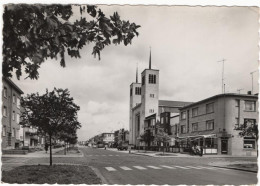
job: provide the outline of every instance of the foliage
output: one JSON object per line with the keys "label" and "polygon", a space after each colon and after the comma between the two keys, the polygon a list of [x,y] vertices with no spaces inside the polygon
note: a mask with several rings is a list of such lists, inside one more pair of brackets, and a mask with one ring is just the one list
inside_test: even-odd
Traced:
{"label": "foliage", "polygon": [[[26,4],[9,4],[4,7],[3,22],[4,20],[3,31],[3,75],[6,77],[11,77],[14,70],[18,79],[19,79],[22,74],[22,66],[25,66],[25,73],[32,79],[37,79],[39,76],[39,69],[41,64],[48,58],[55,59],[59,57],[61,66],[65,68],[65,51],[71,57],[79,58],[81,56],[79,51],[87,44],[92,43],[94,44],[92,54],[100,58],[100,53],[104,48],[112,43],[115,44],[119,44],[122,42],[126,45],[131,44],[132,39],[138,35],[137,29],[141,26],[122,20],[116,11],[109,19],[100,9],[92,5],[83,5],[79,6],[75,5],[59,5],[55,4],[49,5],[36,4],[32,5]],[[81,14],[81,18],[70,24],[69,20],[73,15],[72,7],[78,7]],[[86,9],[88,16],[84,17],[82,13],[85,12]],[[85,19],[90,16],[89,20]]]}
{"label": "foliage", "polygon": [[155,141],[160,142],[164,142],[162,143],[169,141],[171,139],[167,133],[163,131],[165,130],[164,129],[159,127],[158,129],[157,127],[157,133],[155,135]]}
{"label": "foliage", "polygon": [[258,125],[254,124],[252,125],[246,126],[242,125],[239,127],[238,127],[234,129],[239,131],[239,136],[243,137],[245,136],[249,136],[256,137],[258,140]]}
{"label": "foliage", "polygon": [[[76,130],[80,128],[81,126],[77,119],[77,112],[79,111],[80,107],[75,104],[67,89],[58,89],[54,88],[54,90],[50,92],[47,89],[45,94],[41,95],[38,93],[33,93],[29,95],[22,99],[21,105],[24,110],[21,116],[21,120],[20,124],[24,127],[28,127],[31,126],[36,127],[39,133],[46,134],[49,136],[51,146],[51,137],[57,137],[61,139],[65,139],[73,142],[73,143],[77,143],[74,141],[77,140],[76,135]],[[51,151],[50,152],[50,164],[52,164]]]}

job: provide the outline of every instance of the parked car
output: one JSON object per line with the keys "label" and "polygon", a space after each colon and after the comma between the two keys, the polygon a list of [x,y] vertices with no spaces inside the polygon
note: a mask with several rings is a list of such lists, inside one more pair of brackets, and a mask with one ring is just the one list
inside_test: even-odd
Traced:
{"label": "parked car", "polygon": [[119,144],[117,148],[119,150],[127,150],[128,148],[128,144],[124,143],[120,144]]}
{"label": "parked car", "polygon": [[100,148],[104,148],[105,147],[104,144],[98,144],[97,147]]}

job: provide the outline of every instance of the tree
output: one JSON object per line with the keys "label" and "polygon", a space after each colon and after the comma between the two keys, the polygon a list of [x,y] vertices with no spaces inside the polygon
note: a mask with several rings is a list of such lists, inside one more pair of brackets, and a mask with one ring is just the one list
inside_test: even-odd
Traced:
{"label": "tree", "polygon": [[22,118],[20,124],[23,126],[32,126],[37,127],[39,132],[45,134],[49,137],[50,149],[50,165],[52,165],[52,137],[58,137],[61,132],[68,131],[68,129],[72,129],[71,133],[74,133],[76,129],[81,127],[79,122],[77,122],[77,112],[79,111],[80,107],[76,105],[73,101],[73,99],[70,95],[68,89],[58,89],[54,88],[54,90],[50,92],[47,89],[45,94],[41,95],[38,93],[33,93],[29,95],[22,99],[21,105],[24,109],[24,113],[23,111],[21,117]]}
{"label": "tree", "polygon": [[[150,134],[147,130],[142,134],[140,136],[140,141],[142,142],[146,142],[144,143],[149,144],[151,140],[151,135]],[[146,152],[146,149],[144,146],[145,150]]]}
{"label": "tree", "polygon": [[164,129],[160,127],[159,128],[158,126],[157,131],[155,135],[155,141],[159,142],[160,144],[163,143],[163,153],[164,155],[164,150],[166,142],[167,142],[171,139],[168,134],[169,133],[164,132]]}
{"label": "tree", "polygon": [[[18,79],[19,79],[22,74],[22,66],[25,66],[25,73],[32,79],[37,79],[39,76],[38,70],[43,62],[48,58],[55,59],[59,58],[61,67],[65,67],[65,50],[71,57],[80,58],[80,50],[87,44],[92,43],[94,44],[92,54],[100,58],[100,53],[104,48],[112,43],[115,44],[119,44],[122,42],[126,45],[131,44],[132,39],[138,35],[137,29],[141,26],[122,20],[116,11],[109,19],[100,9],[92,5],[73,5],[74,7],[78,7],[81,14],[81,18],[73,23],[69,23],[69,19],[73,16],[72,5],[48,5],[36,4],[32,5],[26,4],[9,4],[4,7],[3,22],[4,20],[3,31],[3,75],[6,77],[11,77],[14,70]],[[91,19],[89,20],[82,16],[85,10]]]}

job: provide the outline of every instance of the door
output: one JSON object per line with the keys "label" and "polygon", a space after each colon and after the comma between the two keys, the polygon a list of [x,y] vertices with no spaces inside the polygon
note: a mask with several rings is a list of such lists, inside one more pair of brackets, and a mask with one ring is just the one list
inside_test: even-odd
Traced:
{"label": "door", "polygon": [[222,139],[221,142],[221,154],[228,154],[228,140],[226,139]]}

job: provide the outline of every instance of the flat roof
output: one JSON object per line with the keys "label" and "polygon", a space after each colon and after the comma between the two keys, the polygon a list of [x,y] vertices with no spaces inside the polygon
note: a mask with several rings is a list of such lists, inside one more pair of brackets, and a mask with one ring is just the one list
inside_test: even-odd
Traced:
{"label": "flat roof", "polygon": [[178,108],[188,105],[192,104],[193,102],[178,101],[161,100],[159,100],[159,107],[173,107],[177,108],[176,107]]}
{"label": "flat roof", "polygon": [[252,98],[256,98],[257,100],[258,96],[258,95],[241,94],[232,93],[224,93],[226,94],[221,94],[215,95],[205,99],[201,100],[197,102],[195,102],[191,104],[185,106],[181,108],[180,109],[180,110],[190,107],[192,107],[198,104],[209,101],[215,99],[223,97],[239,97]]}

